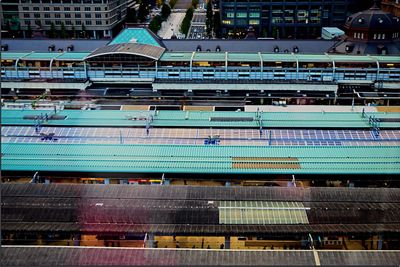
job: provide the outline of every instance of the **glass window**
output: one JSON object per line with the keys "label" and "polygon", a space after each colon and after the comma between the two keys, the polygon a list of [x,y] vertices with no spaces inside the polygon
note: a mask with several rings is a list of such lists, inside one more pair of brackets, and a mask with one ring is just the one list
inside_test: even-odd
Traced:
{"label": "glass window", "polygon": [[91,14],[89,13],[85,13],[85,18],[91,18]]}
{"label": "glass window", "polygon": [[60,7],[54,7],[54,11],[60,11]]}
{"label": "glass window", "polygon": [[75,14],[75,18],[81,18],[81,14]]}
{"label": "glass window", "polygon": [[71,18],[71,14],[70,13],[66,13],[64,14],[65,18]]}
{"label": "glass window", "polygon": [[85,7],[85,9],[83,10],[87,11],[91,11],[91,8],[89,7]]}
{"label": "glass window", "polygon": [[102,21],[96,21],[96,25],[102,25]]}
{"label": "glass window", "polygon": [[34,12],[35,11],[39,11],[39,7],[33,7]]}
{"label": "glass window", "polygon": [[86,21],[86,23],[84,24],[88,25],[92,25],[92,21]]}
{"label": "glass window", "polygon": [[61,25],[61,21],[60,20],[56,20],[55,23],[57,25]]}
{"label": "glass window", "polygon": [[80,7],[74,7],[75,12],[76,11],[80,11],[81,10]]}
{"label": "glass window", "polygon": [[64,11],[70,11],[70,7],[64,7]]}
{"label": "glass window", "polygon": [[95,16],[97,18],[101,18],[101,14],[100,13],[96,13]]}
{"label": "glass window", "polygon": [[45,13],[47,14],[44,14],[44,18],[50,18],[50,14],[49,13]]}

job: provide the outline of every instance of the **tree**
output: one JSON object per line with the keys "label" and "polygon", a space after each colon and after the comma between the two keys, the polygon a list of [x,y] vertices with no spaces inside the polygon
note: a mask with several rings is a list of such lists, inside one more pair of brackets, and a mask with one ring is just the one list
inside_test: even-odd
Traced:
{"label": "tree", "polygon": [[27,30],[27,38],[32,38],[32,29],[30,24],[29,23]]}
{"label": "tree", "polygon": [[169,3],[169,4],[171,8],[172,10],[177,2],[177,0],[170,0]]}
{"label": "tree", "polygon": [[169,16],[171,13],[171,9],[169,5],[168,4],[164,4],[161,9],[161,13],[162,19],[166,20]]}
{"label": "tree", "polygon": [[209,37],[210,35],[211,37],[213,22],[213,15],[212,4],[212,0],[208,0],[207,4],[206,15],[206,31]]}
{"label": "tree", "polygon": [[127,22],[130,23],[136,23],[137,21],[137,13],[135,9],[134,8],[130,8],[132,9],[129,9],[127,17]]}
{"label": "tree", "polygon": [[76,33],[75,27],[73,24],[71,29],[73,37],[75,40],[77,36]]}
{"label": "tree", "polygon": [[192,4],[193,8],[197,9],[196,8],[198,7],[199,1],[200,0],[192,0]]}
{"label": "tree", "polygon": [[193,15],[194,11],[193,7],[189,7],[191,8],[187,9],[186,13],[181,25],[180,30],[183,34],[187,35],[188,32],[190,28],[191,22]]}
{"label": "tree", "polygon": [[51,22],[49,34],[50,38],[56,38],[56,28],[53,22]]}
{"label": "tree", "polygon": [[86,28],[84,23],[82,23],[82,30],[81,31],[83,39],[84,38],[86,38]]}
{"label": "tree", "polygon": [[161,18],[158,14],[157,16],[155,16],[152,20],[149,25],[149,29],[156,34],[160,30],[161,26],[162,19]]}
{"label": "tree", "polygon": [[221,22],[220,12],[218,11],[214,13],[213,21],[213,25],[215,36],[216,38],[220,38],[222,37]]}
{"label": "tree", "polygon": [[61,24],[61,30],[60,34],[62,39],[66,39],[67,37],[66,28],[63,22]]}
{"label": "tree", "polygon": [[137,18],[142,22],[144,22],[149,13],[149,10],[147,4],[145,2],[141,2],[141,5],[140,3],[137,15]]}

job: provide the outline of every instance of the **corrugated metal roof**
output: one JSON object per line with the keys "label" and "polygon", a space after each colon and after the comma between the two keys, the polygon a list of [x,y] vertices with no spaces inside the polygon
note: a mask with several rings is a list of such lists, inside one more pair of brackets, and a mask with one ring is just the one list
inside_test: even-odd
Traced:
{"label": "corrugated metal roof", "polygon": [[118,44],[108,45],[97,49],[90,54],[86,59],[91,58],[102,55],[117,54],[130,54],[142,56],[151,58],[157,60],[161,57],[165,49],[159,46],[150,45],[146,44],[132,43],[120,43]]}
{"label": "corrugated metal roof", "polygon": [[[27,247],[3,247],[2,252],[8,257],[1,257],[1,266],[88,266],[133,266],[137,265],[144,266],[207,266],[256,266],[275,265],[292,265],[315,266],[314,255],[312,251],[303,251],[297,250],[293,251],[270,251],[236,250],[166,249],[121,248],[67,247]],[[387,262],[397,264],[392,257]],[[398,258],[400,253],[395,252],[394,259]]]}
{"label": "corrugated metal roof", "polygon": [[[400,147],[396,146],[378,147],[374,146],[362,147],[351,147],[347,146],[337,147],[293,147],[275,146],[271,147],[241,146],[212,146],[178,145],[105,145],[83,144],[79,145],[71,144],[24,144],[2,143],[2,150],[4,154],[2,160],[2,169],[10,171],[63,171],[98,172],[122,172],[177,173],[211,173],[254,174],[400,174]],[[251,161],[252,165],[244,167],[233,166],[235,157],[264,158],[268,157],[272,159],[255,159]],[[278,158],[297,158],[300,165],[300,168],[293,168],[291,164]]]}

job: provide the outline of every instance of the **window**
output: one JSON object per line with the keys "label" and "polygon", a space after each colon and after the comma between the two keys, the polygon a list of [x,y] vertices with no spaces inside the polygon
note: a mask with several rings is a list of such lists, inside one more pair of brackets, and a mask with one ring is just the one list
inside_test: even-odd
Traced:
{"label": "window", "polygon": [[51,25],[51,21],[49,20],[45,20],[45,25]]}
{"label": "window", "polygon": [[84,24],[88,25],[92,25],[92,21],[86,21],[86,23]]}
{"label": "window", "polygon": [[99,7],[95,7],[95,11],[101,11],[101,8]]}
{"label": "window", "polygon": [[91,18],[91,14],[89,13],[85,13],[85,18]]}
{"label": "window", "polygon": [[85,9],[83,10],[87,11],[91,11],[91,8],[89,7],[85,7]]}
{"label": "window", "polygon": [[60,11],[60,7],[54,7],[54,11]]}
{"label": "window", "polygon": [[31,25],[31,21],[30,20],[26,20],[25,23],[25,25]]}
{"label": "window", "polygon": [[34,12],[35,11],[39,11],[39,7],[33,7]]}
{"label": "window", "polygon": [[42,8],[45,10],[43,11],[50,11],[50,7],[46,6]]}
{"label": "window", "polygon": [[64,7],[64,11],[70,11],[70,7]]}
{"label": "window", "polygon": [[101,14],[100,13],[96,13],[95,16],[97,18],[101,18]]}
{"label": "window", "polygon": [[24,14],[24,18],[30,18],[30,14],[26,13]]}
{"label": "window", "polygon": [[61,21],[60,20],[56,20],[55,23],[57,25],[61,25]]}
{"label": "window", "polygon": [[24,12],[25,11],[29,11],[29,7],[23,7]]}
{"label": "window", "polygon": [[80,7],[74,7],[74,11],[80,11]]}
{"label": "window", "polygon": [[55,15],[54,13],[55,18],[61,18],[61,15],[56,13]]}
{"label": "window", "polygon": [[50,18],[50,14],[49,13],[45,13],[47,14],[44,14],[44,18]]}
{"label": "window", "polygon": [[102,25],[102,21],[96,21],[96,25]]}
{"label": "window", "polygon": [[66,20],[65,23],[67,25],[72,25],[72,24],[71,20]]}
{"label": "window", "polygon": [[82,24],[81,21],[76,21],[76,23],[75,21],[76,25],[81,25]]}
{"label": "window", "polygon": [[34,18],[40,18],[40,13],[35,13],[34,16]]}
{"label": "window", "polygon": [[71,14],[70,13],[66,13],[64,14],[65,18],[71,18]]}
{"label": "window", "polygon": [[81,14],[75,14],[75,18],[81,18]]}

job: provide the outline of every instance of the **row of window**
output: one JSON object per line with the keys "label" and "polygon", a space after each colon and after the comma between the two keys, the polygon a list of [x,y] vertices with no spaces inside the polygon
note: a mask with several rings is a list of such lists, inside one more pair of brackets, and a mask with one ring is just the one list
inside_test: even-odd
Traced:
{"label": "row of window", "polygon": [[[29,13],[24,13],[23,17],[26,18],[31,18],[31,14]],[[84,16],[86,18],[92,18],[92,14],[88,13],[85,13]],[[50,18],[51,17],[51,13],[47,13],[43,15],[45,19],[46,18]],[[34,18],[41,18],[41,14],[39,13],[35,13],[34,16]],[[95,18],[102,18],[102,14],[98,13],[96,13],[95,16]],[[64,16],[66,18],[70,18],[72,17],[71,14],[67,13],[65,13]],[[54,16],[56,18],[61,18],[61,14],[59,13],[55,13]],[[77,18],[81,18],[81,14],[75,14],[74,17]],[[105,18],[107,18],[109,14],[105,14]]]}
{"label": "row of window", "polygon": [[[92,21],[85,21],[83,24],[82,21],[75,21],[75,25],[83,25],[81,24],[88,25],[93,25]],[[108,21],[107,20],[104,24],[103,21],[95,21],[95,25],[106,25],[110,22]],[[66,20],[64,21],[65,25],[70,25],[70,26],[74,25],[71,20]],[[55,23],[53,24],[57,25],[61,25],[63,21],[57,20],[53,22]],[[44,24],[47,25],[51,25],[52,21],[48,20],[45,20]],[[25,23],[25,25],[30,25],[32,24],[30,20],[26,20]]]}
{"label": "row of window", "polygon": [[[58,7],[56,6],[51,9],[49,6],[44,6],[43,9],[43,11],[61,11],[61,7]],[[83,11],[88,11],[88,12],[92,11],[92,8],[90,7],[84,7]],[[40,11],[40,7],[35,6],[31,9],[34,11]],[[71,11],[71,8],[69,7],[65,7],[64,6],[63,11]],[[73,11],[81,11],[81,7],[74,7]],[[94,11],[101,11],[101,7],[94,7]],[[22,9],[25,11],[29,11],[30,9],[29,7],[25,6]],[[103,8],[106,10],[107,10],[107,7]]]}

